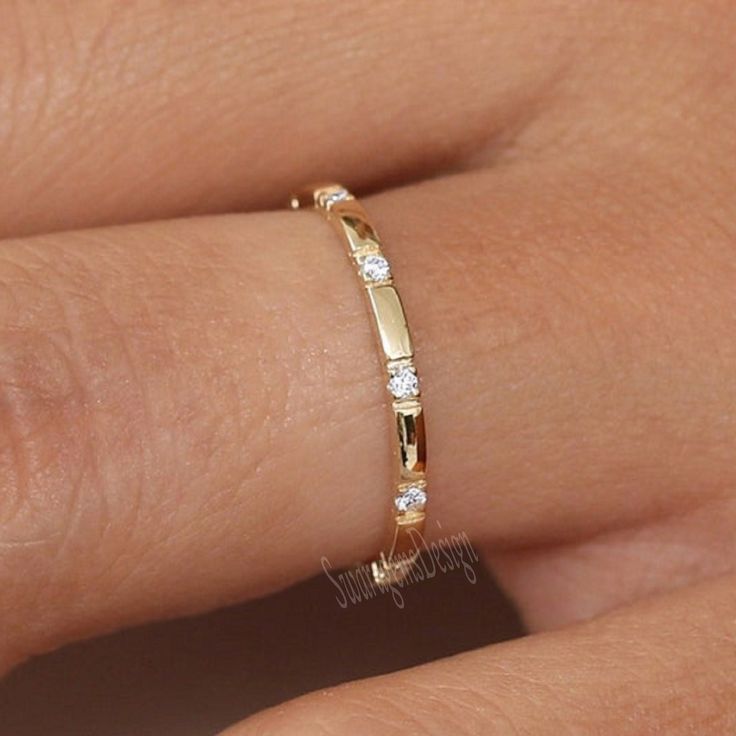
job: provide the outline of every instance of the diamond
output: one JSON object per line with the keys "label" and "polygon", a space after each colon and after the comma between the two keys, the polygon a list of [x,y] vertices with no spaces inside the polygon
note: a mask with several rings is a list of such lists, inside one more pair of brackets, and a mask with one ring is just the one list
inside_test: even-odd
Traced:
{"label": "diamond", "polygon": [[425,489],[420,486],[409,486],[402,490],[399,495],[395,498],[395,505],[398,511],[403,513],[409,511],[420,511],[424,509],[427,499],[427,495]]}
{"label": "diamond", "polygon": [[352,197],[349,191],[343,188],[339,188],[323,195],[322,199],[322,203],[325,208],[329,210],[334,204],[348,199]]}
{"label": "diamond", "polygon": [[368,255],[363,260],[361,264],[361,272],[364,279],[371,282],[379,282],[388,280],[391,276],[390,265],[386,258],[380,255]]}
{"label": "diamond", "polygon": [[419,396],[419,379],[413,366],[402,366],[391,370],[390,378],[387,384],[388,390],[392,393],[395,398],[400,399]]}

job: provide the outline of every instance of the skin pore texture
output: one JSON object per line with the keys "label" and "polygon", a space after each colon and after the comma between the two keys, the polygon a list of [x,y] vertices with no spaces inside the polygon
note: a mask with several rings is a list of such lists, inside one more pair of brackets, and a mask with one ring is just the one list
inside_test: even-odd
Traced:
{"label": "skin pore texture", "polygon": [[546,633],[300,699],[234,728],[233,733],[324,733],[675,734],[724,734],[736,727],[734,562],[736,558],[736,288],[732,45],[736,13],[727,2],[670,2],[372,3],[93,1],[24,3],[0,0],[0,161],[0,670],[72,640],[151,620],[203,611],[277,590],[319,572],[322,554],[340,566],[372,556],[384,532],[387,420],[380,370],[360,293],[331,229],[311,213],[261,212],[284,202],[290,188],[316,177],[340,179],[362,195],[384,241],[413,328],[431,438],[431,514],[445,534],[465,530],[485,556],[532,631]]}

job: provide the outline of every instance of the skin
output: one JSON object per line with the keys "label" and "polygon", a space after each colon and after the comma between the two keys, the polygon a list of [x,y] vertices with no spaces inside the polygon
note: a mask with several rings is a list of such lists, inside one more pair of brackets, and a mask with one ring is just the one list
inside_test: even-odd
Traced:
{"label": "skin", "polygon": [[312,213],[263,212],[304,180],[334,178],[360,192],[383,237],[412,324],[430,424],[432,496],[430,535],[467,531],[518,606],[533,636],[303,698],[233,727],[231,735],[271,733],[725,734],[736,728],[736,535],[736,405],[735,174],[733,42],[736,12],[728,2],[664,2],[374,3],[93,1],[22,3],[0,0],[0,161],[0,670],[72,640],[158,618],[197,612],[271,592],[318,572],[323,554],[337,567],[372,555],[383,534],[385,487],[375,479],[390,476],[384,390],[361,295],[330,229]]}

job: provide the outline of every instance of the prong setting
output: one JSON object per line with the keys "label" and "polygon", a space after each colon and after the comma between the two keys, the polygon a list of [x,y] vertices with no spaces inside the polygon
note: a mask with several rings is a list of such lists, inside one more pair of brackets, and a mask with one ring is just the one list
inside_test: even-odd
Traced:
{"label": "prong setting", "polygon": [[381,254],[374,253],[363,256],[359,263],[360,274],[366,283],[383,283],[391,280],[391,272],[390,265],[387,259]]}
{"label": "prong setting", "polygon": [[394,504],[398,512],[403,514],[412,511],[424,511],[427,500],[426,485],[416,483],[403,487],[399,488],[399,492],[394,500]]}
{"label": "prong setting", "polygon": [[420,393],[419,380],[415,367],[410,364],[404,364],[393,367],[389,369],[389,379],[387,385],[389,392],[397,399],[404,399],[417,397]]}

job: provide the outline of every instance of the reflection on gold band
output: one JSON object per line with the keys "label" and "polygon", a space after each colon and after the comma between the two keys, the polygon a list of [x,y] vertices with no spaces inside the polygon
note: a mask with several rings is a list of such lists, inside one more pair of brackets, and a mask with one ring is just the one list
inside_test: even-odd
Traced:
{"label": "reflection on gold band", "polygon": [[413,347],[401,300],[394,286],[385,285],[368,289],[368,295],[379,337],[386,360],[410,359],[413,355]]}

